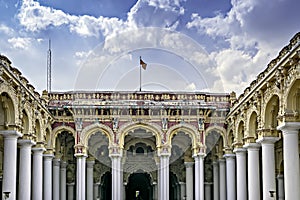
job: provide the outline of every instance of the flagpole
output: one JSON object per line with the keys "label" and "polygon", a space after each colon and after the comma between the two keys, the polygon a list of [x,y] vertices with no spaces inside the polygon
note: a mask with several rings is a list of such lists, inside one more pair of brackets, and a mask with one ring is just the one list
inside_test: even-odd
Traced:
{"label": "flagpole", "polygon": [[[139,91],[141,91],[141,62],[140,65],[140,86]],[[141,61],[141,57],[140,55],[140,59]]]}

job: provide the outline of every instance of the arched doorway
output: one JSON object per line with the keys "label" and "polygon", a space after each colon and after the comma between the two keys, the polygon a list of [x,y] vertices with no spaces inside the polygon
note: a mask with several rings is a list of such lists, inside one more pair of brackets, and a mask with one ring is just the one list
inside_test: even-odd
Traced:
{"label": "arched doorway", "polygon": [[112,176],[111,172],[107,172],[102,176],[101,180],[100,191],[100,200],[111,200],[112,198],[112,192],[111,194],[112,188],[111,186],[112,182]]}
{"label": "arched doorway", "polygon": [[126,187],[126,200],[131,200],[135,199],[136,192],[139,191],[140,197],[144,200],[151,200],[152,198],[152,189],[150,179],[151,181],[149,174],[142,172],[137,172],[139,173],[134,173],[130,175],[127,186]]}
{"label": "arched doorway", "polygon": [[169,177],[170,177],[169,186],[170,194],[169,198],[173,200],[180,200],[180,189],[178,179],[174,173],[170,172]]}

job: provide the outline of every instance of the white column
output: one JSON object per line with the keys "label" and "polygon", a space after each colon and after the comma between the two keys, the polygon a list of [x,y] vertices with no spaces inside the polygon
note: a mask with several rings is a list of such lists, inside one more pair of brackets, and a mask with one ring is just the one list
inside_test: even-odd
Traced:
{"label": "white column", "polygon": [[93,200],[97,200],[98,197],[99,199],[99,188],[100,182],[96,183],[94,183],[94,187],[93,192],[94,196],[93,194]]}
{"label": "white column", "polygon": [[16,198],[16,180],[17,160],[17,138],[22,136],[22,134],[16,131],[1,131],[0,134],[3,135],[4,139],[4,145],[3,172],[3,179],[2,192],[10,192],[9,197],[7,200],[15,200]]}
{"label": "white column", "polygon": [[213,164],[213,199],[215,200],[219,200],[219,163],[216,161],[214,161]]}
{"label": "white column", "polygon": [[160,194],[161,195],[160,200],[169,200],[169,161],[170,153],[161,153],[160,158],[161,177]]}
{"label": "white column", "polygon": [[299,147],[298,145],[299,139],[298,139],[300,124],[299,122],[286,122],[284,123],[277,128],[282,131],[283,135],[283,147],[284,169],[284,176],[285,196],[285,200],[290,200],[299,199],[300,195],[300,185],[299,152]]}
{"label": "white column", "polygon": [[45,150],[45,148],[37,147],[33,148],[32,147],[33,155],[33,160],[32,165],[33,163],[32,170],[32,200],[39,200],[43,199],[43,153]]}
{"label": "white column", "polygon": [[86,194],[87,200],[93,200],[93,190],[94,186],[93,175],[93,169],[95,162],[94,160],[88,160],[86,163],[86,175],[87,179],[86,182],[87,180]]}
{"label": "white column", "polygon": [[244,148],[247,148],[248,156],[248,200],[260,200],[260,182],[259,163],[259,151],[260,145],[255,143],[251,143],[244,145]]}
{"label": "white column", "polygon": [[67,173],[66,175],[67,171],[66,169],[67,167],[67,162],[63,161],[61,161],[60,168],[60,200],[66,200],[67,195],[66,193],[67,181],[66,183],[67,179]]}
{"label": "white column", "polygon": [[82,195],[81,200],[85,200],[86,198],[86,159],[87,155],[84,155],[82,158],[82,171],[83,169],[82,174],[82,180],[83,182],[81,183],[82,191]]}
{"label": "white column", "polygon": [[219,161],[219,191],[220,191],[219,195],[219,199],[222,200],[226,200],[226,169],[225,160],[224,158],[220,158]]}
{"label": "white column", "polygon": [[153,200],[157,200],[158,199],[157,192],[157,182],[154,181],[152,184],[153,188]]}
{"label": "white column", "polygon": [[120,191],[121,191],[121,156],[120,154],[112,154],[110,155],[112,162],[112,199],[116,200],[120,200],[122,199]]}
{"label": "white column", "polygon": [[186,184],[183,182],[179,182],[180,186],[180,198],[181,200],[185,200],[186,198]]}
{"label": "white column", "polygon": [[44,159],[44,175],[43,173],[44,179],[43,178],[44,183],[43,186],[44,196],[44,200],[52,200],[52,167],[52,163],[53,157],[54,157],[52,153],[48,154],[48,153],[43,155]]}
{"label": "white column", "polygon": [[207,182],[203,185],[205,185],[205,200],[212,200],[211,194],[212,190],[211,192],[212,184],[213,183],[209,183]]}
{"label": "white column", "polygon": [[256,140],[257,143],[261,143],[262,151],[262,178],[263,176],[262,182],[263,196],[263,200],[273,200],[274,198],[275,197],[271,197],[270,192],[271,190],[276,196],[276,189],[275,168],[275,158],[274,143],[280,139],[277,137],[263,137]]}
{"label": "white column", "polygon": [[233,154],[225,154],[224,156],[226,160],[226,175],[227,193],[227,199],[230,200],[235,200],[236,198],[236,184],[235,167],[235,155]]}
{"label": "white column", "polygon": [[31,151],[32,145],[35,145],[35,142],[31,140],[21,139],[18,142],[18,143],[20,147],[19,176],[19,184],[18,199],[21,200],[30,200],[31,198]]}
{"label": "white column", "polygon": [[193,200],[193,192],[194,194],[193,189],[193,167],[194,163],[192,162],[185,162],[184,165],[185,163],[186,171],[186,200]]}
{"label": "white column", "polygon": [[279,174],[277,177],[278,190],[277,194],[278,196],[278,200],[284,200],[285,196],[284,198],[285,194],[284,196],[284,178],[282,174]]}
{"label": "white column", "polygon": [[85,176],[86,164],[86,155],[81,153],[77,153],[76,155],[75,153],[77,169],[76,172],[76,199],[79,200],[85,200],[85,188],[86,180]]}
{"label": "white column", "polygon": [[74,200],[74,189],[75,183],[69,183],[67,184],[68,192],[68,200]]}
{"label": "white column", "polygon": [[204,155],[205,154],[201,153],[195,156],[194,155],[195,163],[195,195],[195,199],[200,200],[204,200]]}
{"label": "white column", "polygon": [[126,200],[126,189],[127,183],[125,181],[123,184],[123,200]]}
{"label": "white column", "polygon": [[60,199],[60,159],[55,158],[54,160],[53,158],[53,199],[58,200]]}
{"label": "white column", "polygon": [[156,163],[157,167],[157,199],[160,200],[161,196],[160,192],[161,190],[160,191],[161,183],[161,174],[160,161]]}
{"label": "white column", "polygon": [[246,177],[247,179],[246,168],[246,149],[242,148],[236,148],[234,151],[236,155],[236,173],[237,183],[236,181],[237,200],[247,200],[247,182]]}

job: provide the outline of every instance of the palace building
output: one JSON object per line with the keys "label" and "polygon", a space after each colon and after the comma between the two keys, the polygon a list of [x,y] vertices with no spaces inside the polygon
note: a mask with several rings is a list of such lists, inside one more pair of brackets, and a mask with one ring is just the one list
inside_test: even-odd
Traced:
{"label": "palace building", "polygon": [[8,58],[1,54],[0,59],[0,179],[2,199],[39,200],[131,200],[139,196],[144,200],[273,200],[300,200],[299,145],[300,113],[300,33],[297,33],[280,52],[245,90],[238,98],[234,92],[227,94],[188,92],[153,92],[135,91],[131,92],[119,91],[98,91],[44,92],[41,96]]}

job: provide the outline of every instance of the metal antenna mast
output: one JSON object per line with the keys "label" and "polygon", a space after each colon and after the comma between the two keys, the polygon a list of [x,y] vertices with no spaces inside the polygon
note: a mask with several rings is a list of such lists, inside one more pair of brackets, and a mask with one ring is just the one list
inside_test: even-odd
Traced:
{"label": "metal antenna mast", "polygon": [[51,41],[49,38],[49,48],[47,52],[47,90],[50,94],[51,90]]}

